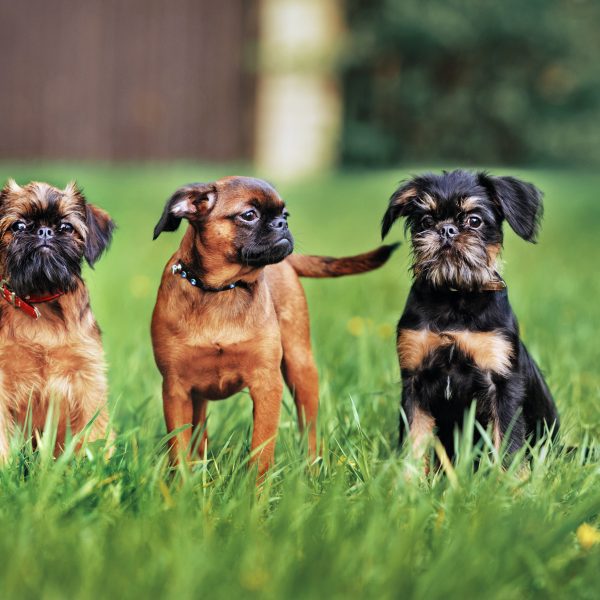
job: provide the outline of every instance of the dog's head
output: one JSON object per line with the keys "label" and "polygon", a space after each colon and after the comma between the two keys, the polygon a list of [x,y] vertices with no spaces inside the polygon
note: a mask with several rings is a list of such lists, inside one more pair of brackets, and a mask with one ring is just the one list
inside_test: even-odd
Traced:
{"label": "dog's head", "polygon": [[474,173],[462,170],[457,170],[439,175],[431,173],[416,177],[402,185],[392,196],[382,222],[382,237],[386,235],[398,217],[406,217],[406,228],[411,234],[413,249],[413,270],[415,278],[425,280],[435,287],[449,287],[466,290],[478,290],[496,278],[497,260],[503,241],[502,223],[505,219],[515,232],[525,240],[534,242],[542,213],[542,194],[535,186],[511,177],[493,177],[484,172]]}
{"label": "dog's head", "polygon": [[283,201],[274,188],[262,180],[246,177],[228,177],[212,183],[201,183],[189,184],[178,189],[167,202],[162,215],[154,230],[154,240],[164,231],[173,231],[177,229],[182,219],[187,219],[198,233],[207,256],[220,256],[230,263],[257,268],[282,261],[293,251],[293,239],[288,229],[287,219],[288,215]]}
{"label": "dog's head", "polygon": [[92,267],[110,242],[114,224],[106,212],[88,203],[76,184],[70,183],[63,191],[44,183],[32,182],[22,187],[10,180],[0,193],[0,267],[15,293],[20,296],[38,292],[66,292],[74,289],[81,277],[81,265],[84,257]]}

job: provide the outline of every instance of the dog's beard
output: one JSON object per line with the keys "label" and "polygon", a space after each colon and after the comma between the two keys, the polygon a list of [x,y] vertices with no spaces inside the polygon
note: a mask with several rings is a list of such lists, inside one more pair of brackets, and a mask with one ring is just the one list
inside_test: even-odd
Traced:
{"label": "dog's beard", "polygon": [[242,248],[239,252],[239,259],[244,265],[260,267],[280,262],[292,253],[293,249],[293,241],[290,235],[266,244],[250,244]]}
{"label": "dog's beard", "polygon": [[12,290],[19,296],[42,292],[55,293],[60,291],[65,292],[72,291],[80,280],[82,255],[80,246],[73,240],[63,244],[52,239],[44,246],[36,240],[20,240],[17,244],[12,243],[6,254],[6,274]]}
{"label": "dog's beard", "polygon": [[446,245],[437,232],[433,231],[426,231],[414,235],[412,240],[413,244],[413,261],[412,268],[415,278],[423,278],[436,288],[452,288],[466,290],[474,290],[479,289],[497,278],[496,271],[495,253],[488,253],[488,249],[482,240],[475,236],[462,236]]}

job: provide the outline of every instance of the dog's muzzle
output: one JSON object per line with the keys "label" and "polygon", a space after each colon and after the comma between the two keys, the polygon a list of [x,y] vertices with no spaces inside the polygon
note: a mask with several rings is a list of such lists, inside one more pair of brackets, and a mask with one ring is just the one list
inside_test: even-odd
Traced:
{"label": "dog's muzzle", "polygon": [[243,248],[240,252],[240,259],[242,263],[251,266],[265,266],[271,264],[275,264],[282,261],[293,252],[293,240],[287,237],[285,237],[268,246],[249,248]]}

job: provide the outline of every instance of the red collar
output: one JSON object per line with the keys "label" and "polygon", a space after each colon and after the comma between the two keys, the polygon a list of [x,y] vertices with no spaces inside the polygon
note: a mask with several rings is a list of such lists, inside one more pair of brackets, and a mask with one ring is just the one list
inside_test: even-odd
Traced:
{"label": "red collar", "polygon": [[49,295],[44,296],[28,295],[24,299],[16,295],[10,288],[7,281],[0,276],[0,296],[14,307],[20,310],[32,318],[37,320],[41,315],[39,309],[32,305],[49,302],[58,298],[64,294],[64,292],[59,292]]}

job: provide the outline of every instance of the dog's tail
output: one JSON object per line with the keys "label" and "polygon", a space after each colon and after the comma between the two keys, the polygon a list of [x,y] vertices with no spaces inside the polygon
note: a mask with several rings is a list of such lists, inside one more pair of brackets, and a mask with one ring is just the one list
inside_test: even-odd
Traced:
{"label": "dog's tail", "polygon": [[293,267],[298,275],[303,277],[320,278],[336,277],[367,272],[376,269],[385,264],[393,252],[397,249],[400,243],[388,245],[383,245],[374,250],[361,254],[349,257],[338,258],[330,257],[293,254],[286,259]]}

